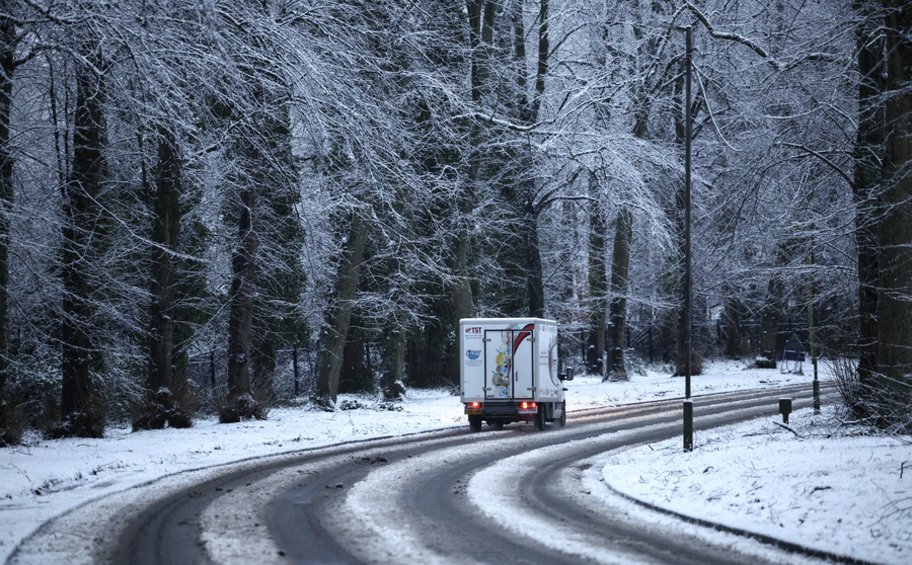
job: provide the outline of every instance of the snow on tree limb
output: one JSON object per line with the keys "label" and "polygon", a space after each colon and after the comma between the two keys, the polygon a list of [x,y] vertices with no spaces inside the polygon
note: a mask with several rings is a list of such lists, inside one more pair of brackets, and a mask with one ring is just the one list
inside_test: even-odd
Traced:
{"label": "snow on tree limb", "polygon": [[765,49],[753,40],[740,34],[718,30],[713,26],[705,15],[696,7],[691,2],[687,1],[685,5],[705,27],[712,37],[733,41],[741,44],[749,48],[765,60],[774,70],[779,71],[783,70],[784,66]]}

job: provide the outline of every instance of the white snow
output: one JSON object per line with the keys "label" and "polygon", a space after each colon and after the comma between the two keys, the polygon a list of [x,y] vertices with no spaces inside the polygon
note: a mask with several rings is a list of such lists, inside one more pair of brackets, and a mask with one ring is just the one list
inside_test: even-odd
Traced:
{"label": "white snow", "polygon": [[[522,481],[517,480],[519,469],[536,469],[557,460],[573,461],[573,466],[564,469],[553,487],[575,505],[615,521],[631,522],[637,531],[653,535],[658,539],[675,535],[685,538],[699,537],[718,546],[736,548],[743,558],[750,556],[771,563],[783,562],[798,563],[812,561],[750,539],[711,529],[695,527],[680,520],[656,513],[642,507],[609,488],[601,476],[604,456],[588,460],[574,460],[574,450],[603,442],[633,439],[643,427],[591,437],[583,440],[554,445],[513,456],[476,473],[469,482],[467,492],[469,498],[491,521],[521,537],[532,532],[548,532],[547,536],[537,536],[538,541],[553,549],[590,562],[611,564],[644,563],[643,556],[631,552],[623,544],[606,537],[599,527],[576,527],[535,512],[534,503],[522,495]],[[510,516],[509,520],[502,519],[505,514]]]}
{"label": "white snow", "polygon": [[791,413],[789,425],[799,436],[769,420],[756,420],[697,434],[693,453],[683,453],[680,438],[611,454],[601,462],[602,477],[612,488],[627,495],[688,516],[762,534],[820,550],[881,563],[909,563],[912,556],[912,438],[856,435],[858,430],[839,427],[834,408],[828,407],[816,416],[811,408]]}
{"label": "white snow", "polygon": [[[909,444],[880,436],[859,437],[838,429],[831,412],[816,418],[798,411],[791,416],[801,439],[765,420],[697,434],[695,452],[685,455],[678,452],[680,440],[604,455],[599,468],[585,473],[582,480],[599,483],[605,492],[610,492],[601,479],[606,477],[613,488],[687,514],[866,559],[888,563],[907,562],[912,551],[912,487],[912,451]],[[352,441],[467,425],[458,397],[441,391],[410,391],[401,411],[362,409],[330,413],[292,408],[273,409],[268,420],[221,426],[213,419],[199,419],[191,429],[131,433],[128,428],[111,428],[104,439],[43,440],[32,436],[24,446],[0,450],[0,561],[7,559],[19,542],[50,519],[80,505],[130,489],[162,477],[258,457]],[[568,385],[569,426],[573,424],[574,410],[683,396],[684,381],[649,371],[625,383],[602,383],[593,377],[579,377]],[[693,378],[693,395],[787,384],[810,383],[810,376],[782,375],[776,370],[743,369],[743,364],[727,362],[707,365],[706,374]],[[639,510],[654,521],[674,519]],[[608,504],[607,494],[598,502]]]}

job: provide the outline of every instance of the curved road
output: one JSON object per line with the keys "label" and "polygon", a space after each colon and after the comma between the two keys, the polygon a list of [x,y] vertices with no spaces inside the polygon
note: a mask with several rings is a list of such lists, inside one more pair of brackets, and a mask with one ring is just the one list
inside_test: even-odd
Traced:
{"label": "curved road", "polygon": [[[462,429],[367,441],[247,462],[227,471],[201,472],[193,486],[152,483],[137,493],[81,508],[47,524],[14,552],[10,562],[32,562],[37,554],[46,557],[61,540],[93,537],[83,541],[83,560],[145,564],[178,563],[326,563],[457,562],[528,563],[631,562],[690,563],[775,562],[813,559],[814,553],[806,553],[724,533],[700,534],[698,526],[676,527],[677,520],[647,512],[619,496],[616,504],[591,495],[604,452],[681,435],[681,399],[612,408],[571,412],[567,427],[550,426],[542,433],[530,425],[512,425],[499,432],[487,427],[476,435]],[[810,405],[809,385],[695,397],[694,406],[697,445],[701,429],[761,416],[775,416],[780,395],[795,397],[795,409]]]}

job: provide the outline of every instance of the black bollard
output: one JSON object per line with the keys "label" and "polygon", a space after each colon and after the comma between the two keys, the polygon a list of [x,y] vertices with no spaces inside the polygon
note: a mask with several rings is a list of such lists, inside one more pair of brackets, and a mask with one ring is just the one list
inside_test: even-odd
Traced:
{"label": "black bollard", "polygon": [[788,424],[789,422],[789,415],[792,410],[792,398],[779,398],[779,411],[783,418],[783,423]]}
{"label": "black bollard", "polygon": [[693,404],[692,400],[685,400],[683,404],[684,426],[683,424],[684,438],[684,451],[687,452],[693,451]]}
{"label": "black bollard", "polygon": [[820,414],[821,405],[820,402],[820,385],[819,380],[814,379],[813,384],[813,398],[814,410],[815,414]]}

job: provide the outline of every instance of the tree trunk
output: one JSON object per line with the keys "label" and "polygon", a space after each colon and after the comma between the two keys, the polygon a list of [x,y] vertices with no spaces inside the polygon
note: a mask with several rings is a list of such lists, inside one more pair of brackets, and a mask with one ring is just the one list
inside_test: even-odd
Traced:
{"label": "tree trunk", "polygon": [[459,233],[456,240],[455,253],[455,270],[456,278],[452,285],[452,297],[455,322],[458,330],[458,319],[467,318],[474,315],[474,301],[468,269],[468,241],[469,237],[468,230],[464,228],[459,228]]}
{"label": "tree trunk", "polygon": [[177,250],[180,232],[180,164],[174,135],[165,128],[159,128],[158,161],[156,178],[155,219],[152,240],[160,246],[154,250],[152,318],[152,345],[150,353],[150,389],[154,392],[163,387],[170,389],[172,385],[172,358],[174,330],[174,323],[171,311],[174,302],[173,275],[170,252]]}
{"label": "tree trunk", "polygon": [[[476,150],[481,144],[481,132],[478,124],[473,122],[470,133],[472,150],[476,152],[469,156],[468,175],[467,181],[460,186],[457,206],[458,222],[454,245],[454,278],[451,289],[454,318],[454,330],[458,333],[459,319],[474,316],[474,299],[469,276],[468,253],[470,242],[469,230],[465,224],[465,219],[473,210],[475,202],[475,190],[480,177],[480,157]],[[471,98],[474,104],[480,104],[483,96],[483,90],[487,76],[487,52],[483,38],[489,35],[492,28],[493,5],[489,5],[486,11],[484,0],[467,0],[466,4],[470,55],[470,78]],[[451,345],[455,349],[456,343]]]}
{"label": "tree trunk", "polygon": [[[350,330],[343,351],[343,359],[340,373],[338,393],[374,393],[374,375],[370,361],[370,353],[369,344],[364,338],[363,332]],[[359,327],[358,321],[356,318],[350,326]]]}
{"label": "tree trunk", "polygon": [[622,206],[617,215],[611,267],[610,293],[611,297],[609,308],[607,343],[608,363],[608,373],[605,377],[614,380],[628,380],[624,359],[624,349],[626,345],[626,324],[628,280],[630,257],[630,250],[633,234],[632,228],[633,220],[632,214],[626,206]]}
{"label": "tree trunk", "polygon": [[62,361],[62,389],[61,406],[63,421],[51,433],[52,437],[76,436],[81,437],[102,437],[104,430],[104,418],[102,405],[95,392],[92,380],[92,371],[100,369],[101,355],[92,333],[94,313],[91,278],[99,215],[97,200],[101,184],[104,166],[102,152],[104,129],[102,106],[104,98],[102,80],[91,68],[81,67],[76,75],[76,103],[73,139],[74,150],[71,176],[63,187],[62,210],[64,219],[61,264],[64,291],[61,327]]}
{"label": "tree trunk", "polygon": [[602,209],[598,181],[594,173],[590,173],[589,182],[590,207],[589,212],[589,247],[588,251],[589,277],[589,327],[586,354],[587,373],[604,376],[605,328],[608,284],[606,271],[605,242],[607,228]]}
{"label": "tree trunk", "polygon": [[276,363],[276,341],[271,337],[255,340],[252,353],[253,372],[252,389],[254,396],[258,403],[270,404],[275,401],[274,384],[274,379]]}
{"label": "tree trunk", "polygon": [[305,287],[306,277],[300,261],[301,250],[305,245],[303,229],[298,211],[301,202],[298,169],[293,153],[292,128],[289,115],[290,95],[283,89],[264,89],[258,94],[267,110],[256,117],[255,125],[268,149],[258,145],[255,150],[256,158],[247,163],[252,181],[258,186],[268,186],[258,196],[258,213],[255,227],[262,241],[271,242],[258,250],[256,283],[257,287],[253,313],[253,331],[256,336],[254,354],[254,395],[259,402],[271,402],[274,396],[275,358],[276,350],[299,344],[307,340],[308,329],[299,309],[301,295]]}
{"label": "tree trunk", "polygon": [[9,269],[8,261],[11,207],[13,203],[13,164],[9,129],[12,100],[12,80],[14,69],[15,27],[11,19],[0,14],[0,447],[19,442],[19,434],[13,423],[5,392],[7,379],[7,342],[6,338],[7,324]]}
{"label": "tree trunk", "polygon": [[402,383],[405,375],[405,361],[406,335],[403,329],[396,327],[388,330],[386,339],[384,357],[384,368],[381,386],[384,401],[397,401],[402,400],[405,390]]}
{"label": "tree trunk", "polygon": [[885,120],[888,124],[883,165],[883,190],[880,221],[877,227],[881,254],[878,266],[879,289],[876,308],[878,328],[877,355],[877,382],[885,405],[880,414],[887,419],[886,425],[898,425],[912,428],[912,420],[909,415],[909,402],[912,397],[912,171],[908,168],[912,160],[912,93],[908,90],[912,76],[912,40],[908,35],[912,25],[912,6],[898,0],[885,1],[888,10],[886,18],[886,93]]}
{"label": "tree trunk", "polygon": [[527,206],[528,232],[526,236],[526,269],[528,302],[528,316],[543,318],[545,314],[543,272],[539,242],[538,225],[538,214],[530,201]]}
{"label": "tree trunk", "polygon": [[358,287],[360,275],[360,268],[368,237],[367,228],[359,211],[354,211],[351,222],[345,251],[338,267],[336,278],[336,300],[329,312],[326,326],[321,335],[321,345],[318,357],[318,374],[317,387],[314,400],[326,409],[334,408],[338,393],[340,376],[344,350],[349,331],[352,311],[352,302]]}
{"label": "tree trunk", "polygon": [[220,412],[220,422],[225,423],[237,422],[244,418],[262,418],[263,414],[252,394],[251,385],[251,348],[252,320],[255,292],[256,258],[259,241],[253,226],[253,220],[257,202],[255,188],[248,183],[240,189],[238,208],[238,243],[232,258],[232,271],[233,275],[230,294],[230,304],[228,334],[228,395],[227,402]]}
{"label": "tree trunk", "polygon": [[722,324],[722,331],[723,351],[725,356],[734,359],[740,359],[749,354],[743,337],[742,326],[742,322],[746,315],[745,308],[742,302],[738,297],[728,296],[723,299]]}
{"label": "tree trunk", "polygon": [[293,393],[295,398],[299,397],[300,391],[300,373],[299,356],[298,354],[299,348],[295,345],[292,350],[293,379]]}
{"label": "tree trunk", "polygon": [[[681,264],[673,266],[676,271],[670,275],[674,296],[678,298],[680,306],[675,318],[677,326],[676,334],[675,375],[680,376],[701,374],[702,358],[699,352],[703,345],[694,334],[693,307],[693,289],[687,278],[688,274],[683,263],[688,253],[687,246],[686,193],[683,181],[674,194],[674,210],[673,215],[676,234],[677,255],[681,260]],[[673,103],[675,108],[674,131],[675,142],[684,154],[688,129],[686,119],[685,81],[684,75],[680,75],[673,83]],[[641,114],[637,121],[645,134],[647,114]],[[696,116],[692,114],[691,121]]]}
{"label": "tree trunk", "polygon": [[431,317],[425,324],[408,337],[406,350],[408,375],[407,385],[422,388],[428,387],[451,386],[458,383],[458,369],[454,353],[456,345],[452,343],[452,305],[450,301],[442,297],[440,293],[432,288],[430,293],[440,297],[435,299],[431,309]]}
{"label": "tree trunk", "polygon": [[855,9],[861,18],[856,31],[857,63],[860,77],[858,88],[858,123],[854,156],[855,165],[853,191],[856,207],[856,222],[855,229],[858,263],[857,267],[859,302],[858,337],[859,362],[858,375],[863,388],[873,388],[873,378],[877,371],[876,349],[878,336],[877,306],[879,282],[878,255],[878,244],[875,225],[877,216],[876,204],[883,156],[884,124],[883,105],[878,100],[883,91],[883,71],[884,43],[877,26],[865,2],[856,2]]}
{"label": "tree trunk", "polygon": [[[661,339],[664,350],[662,359],[674,361],[675,376],[684,376],[687,372],[688,358],[691,363],[691,375],[693,375],[693,361],[685,336],[685,321],[687,317],[685,313],[685,272],[684,259],[686,254],[685,225],[685,215],[686,197],[682,174],[680,185],[674,188],[673,201],[673,208],[670,212],[674,231],[677,261],[673,263],[663,276],[663,286],[666,294],[677,306],[674,311],[663,316],[663,323]],[[674,139],[677,146],[684,152],[686,132],[684,102],[684,75],[682,74],[673,83],[674,125]],[[638,119],[636,123],[645,128],[645,121]]]}
{"label": "tree trunk", "polygon": [[[531,168],[534,158],[531,145],[522,145],[514,166],[518,167],[517,176],[521,178],[519,190],[515,194],[522,200],[523,220],[519,236],[523,246],[523,262],[526,279],[527,309],[528,315],[532,317],[543,317],[545,313],[543,271],[538,232],[540,209],[536,204],[536,181],[526,176]],[[545,80],[548,70],[549,42],[548,26],[549,10],[548,0],[541,0],[538,21],[538,51],[533,96],[530,103],[527,91],[527,72],[524,22],[522,1],[514,4],[512,16],[514,32],[514,62],[517,74],[517,83],[515,107],[517,111],[517,117],[520,122],[532,126],[539,118],[539,112],[545,88]]]}
{"label": "tree trunk", "polygon": [[154,219],[151,240],[158,246],[152,249],[152,284],[150,290],[152,298],[149,313],[149,373],[147,378],[148,400],[143,412],[134,422],[134,429],[161,429],[166,423],[174,427],[186,427],[190,425],[190,417],[183,409],[181,396],[185,391],[184,383],[177,383],[175,356],[175,314],[174,309],[176,284],[172,254],[178,250],[180,235],[180,199],[182,191],[181,164],[177,141],[172,131],[164,126],[158,128],[158,162],[155,170]]}
{"label": "tree trunk", "polygon": [[783,284],[778,274],[773,272],[768,283],[768,292],[761,316],[760,356],[756,362],[756,366],[760,368],[777,368],[777,343],[778,329],[781,313],[784,291]]}

